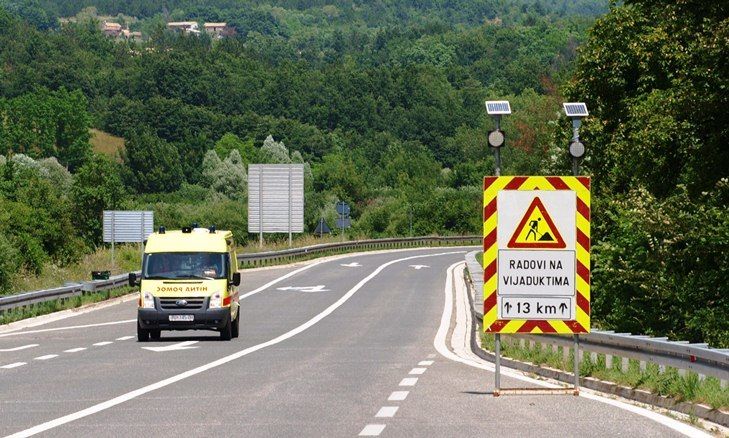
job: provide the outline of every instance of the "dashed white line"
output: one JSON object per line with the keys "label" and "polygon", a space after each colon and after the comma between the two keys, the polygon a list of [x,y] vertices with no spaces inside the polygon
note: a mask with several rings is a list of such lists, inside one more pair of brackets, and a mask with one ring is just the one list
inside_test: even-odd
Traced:
{"label": "dashed white line", "polygon": [[5,369],[10,369],[22,366],[28,364],[25,362],[18,362],[10,364],[4,366],[0,366],[0,368]]}
{"label": "dashed white line", "polygon": [[105,341],[96,343],[92,344],[95,346],[103,346],[108,345],[114,343],[111,341]]}
{"label": "dashed white line", "polygon": [[426,370],[426,368],[414,368],[408,373],[411,375],[423,375]]}
{"label": "dashed white line", "polygon": [[18,347],[5,349],[0,349],[0,352],[11,352],[18,351],[22,350],[39,346],[39,344],[28,344],[30,345],[26,345]]}
{"label": "dashed white line", "polygon": [[388,401],[402,401],[406,399],[409,393],[409,391],[395,391],[389,396]]}
{"label": "dashed white line", "polygon": [[365,426],[363,430],[360,432],[359,436],[379,436],[384,429],[385,429],[386,425],[382,424],[370,424]]}
{"label": "dashed white line", "polygon": [[124,336],[119,338],[118,338],[115,340],[122,341],[127,340],[135,338],[135,336]]}
{"label": "dashed white line", "polygon": [[418,378],[404,378],[399,384],[399,386],[415,386],[418,380]]}
{"label": "dashed white line", "polygon": [[420,366],[429,366],[433,364],[435,362],[431,360],[425,360],[427,361],[422,361],[417,364]]}
{"label": "dashed white line", "polygon": [[68,350],[64,350],[64,352],[69,353],[73,353],[82,351],[87,349],[84,347],[79,347],[77,348],[73,348]]}
{"label": "dashed white line", "polygon": [[56,354],[50,354],[42,356],[40,356],[33,359],[37,360],[46,360],[54,358],[59,356]]}
{"label": "dashed white line", "polygon": [[399,408],[398,406],[385,406],[380,409],[375,416],[375,417],[380,418],[390,418],[394,417],[395,414]]}

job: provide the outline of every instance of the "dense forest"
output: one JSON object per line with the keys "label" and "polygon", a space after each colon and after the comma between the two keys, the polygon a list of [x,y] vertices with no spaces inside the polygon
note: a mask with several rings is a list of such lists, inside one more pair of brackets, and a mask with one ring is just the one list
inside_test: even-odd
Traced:
{"label": "dense forest", "polygon": [[[405,235],[412,234],[480,234],[481,178],[493,172],[493,158],[485,143],[485,132],[493,126],[482,105],[485,99],[510,99],[514,114],[503,121],[508,140],[503,155],[503,174],[570,174],[566,148],[571,129],[559,111],[562,100],[586,101],[591,111],[581,135],[589,149],[582,171],[593,176],[593,319],[602,327],[704,340],[714,345],[729,345],[729,245],[727,121],[727,9],[720,4],[640,0],[610,7],[598,0],[431,2],[397,1],[210,1],[90,1],[0,0],[0,223],[0,289],[11,292],[16,275],[40,274],[50,263],[69,263],[101,244],[100,211],[112,208],[154,209],[157,223],[173,227],[196,221],[233,229],[239,241],[247,241],[245,169],[249,163],[306,162],[306,224],[311,232],[321,216],[332,222],[336,200],[352,203],[353,234],[372,237]],[[164,28],[167,20],[225,21],[236,31],[223,39],[174,33]],[[143,31],[144,41],[129,42],[106,38],[98,28],[105,15]],[[94,152],[90,144],[90,127],[125,138],[125,145],[114,158]]]}

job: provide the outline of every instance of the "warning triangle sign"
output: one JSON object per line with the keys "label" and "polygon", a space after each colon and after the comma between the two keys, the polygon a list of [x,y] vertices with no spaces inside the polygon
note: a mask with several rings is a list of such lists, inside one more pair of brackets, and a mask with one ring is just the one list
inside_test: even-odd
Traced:
{"label": "warning triangle sign", "polygon": [[507,246],[509,248],[542,248],[557,249],[566,248],[565,242],[539,197],[535,197],[514,232]]}

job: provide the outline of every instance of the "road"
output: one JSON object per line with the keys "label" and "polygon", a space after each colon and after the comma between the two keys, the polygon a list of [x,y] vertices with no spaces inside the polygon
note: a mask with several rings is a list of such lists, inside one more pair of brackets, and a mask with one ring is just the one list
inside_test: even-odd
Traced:
{"label": "road", "polygon": [[[465,293],[457,285],[466,248],[436,248],[357,254],[282,267],[243,272],[241,338],[220,342],[215,332],[164,332],[161,341],[139,344],[135,338],[136,300],[130,300],[10,332],[0,326],[0,435],[30,436],[35,433],[65,437],[90,436],[259,436],[334,437],[359,436],[541,436],[603,436],[660,437],[700,435],[699,431],[669,418],[626,409],[594,396],[549,395],[492,397],[493,377],[487,365],[467,349],[470,330]],[[538,384],[516,373],[502,377],[502,387],[531,386]]]}

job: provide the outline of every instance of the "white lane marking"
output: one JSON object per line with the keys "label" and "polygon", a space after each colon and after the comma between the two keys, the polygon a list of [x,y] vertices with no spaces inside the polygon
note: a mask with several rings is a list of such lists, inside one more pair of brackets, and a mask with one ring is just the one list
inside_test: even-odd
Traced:
{"label": "white lane marking", "polygon": [[[450,266],[447,271],[445,286],[445,295],[444,308],[440,326],[434,340],[434,346],[441,355],[451,360],[477,368],[493,372],[494,366],[469,351],[469,358],[462,358],[451,352],[446,345],[446,336],[449,328],[452,312],[452,306],[453,296],[452,291],[454,271],[458,265],[462,265],[463,261]],[[687,436],[711,438],[710,435],[696,428],[650,410],[616,400],[612,400],[602,396],[588,392],[584,388],[580,392],[580,396],[605,403],[637,414],[657,422]],[[502,374],[520,380],[542,386],[555,388],[560,386],[527,377],[516,371],[502,365],[501,370]],[[470,311],[465,316],[469,319],[464,323],[471,328],[470,317]],[[467,296],[463,296],[467,302]],[[457,287],[459,293],[461,288]]]}
{"label": "white lane marking", "polygon": [[414,368],[408,373],[411,375],[423,375],[426,370],[426,368]]}
{"label": "white lane marking", "polygon": [[96,327],[113,325],[124,324],[133,322],[135,323],[137,322],[136,318],[134,319],[93,324],[63,327],[47,329],[43,329],[27,331],[15,332],[3,334],[0,334],[0,338],[4,337],[22,335],[38,333],[58,331],[75,329],[82,328]]}
{"label": "white lane marking", "polygon": [[385,406],[380,409],[375,416],[377,418],[390,418],[394,417],[395,414],[399,408],[398,406]]}
{"label": "white lane marking", "polygon": [[423,265],[411,265],[409,266],[415,269],[415,270],[419,270],[424,268],[428,268],[431,266]]}
{"label": "white lane marking", "polygon": [[399,386],[415,386],[418,380],[418,378],[405,378],[400,381]]}
{"label": "white lane marking", "polygon": [[92,344],[95,346],[103,346],[108,345],[114,343],[111,341],[104,341],[96,343]]}
{"label": "white lane marking", "polygon": [[79,348],[67,349],[69,350],[64,350],[64,352],[69,353],[73,353],[82,351],[87,349],[84,347],[77,347]]}
{"label": "white lane marking", "polygon": [[362,265],[357,262],[351,262],[353,263],[344,264],[340,264],[340,266],[345,267],[361,267]]}
{"label": "white lane marking", "polygon": [[10,369],[22,366],[28,364],[25,362],[15,362],[17,363],[12,363],[4,366],[0,366],[0,368],[5,369]]}
{"label": "white lane marking", "polygon": [[4,349],[0,349],[0,352],[11,352],[18,351],[22,350],[39,346],[39,344],[30,344],[22,346],[13,348]]}
{"label": "white lane marking", "polygon": [[117,341],[122,341],[132,339],[136,337],[137,336],[122,336],[124,337],[116,338]]}
{"label": "white lane marking", "polygon": [[413,259],[466,253],[464,251],[449,252],[412,256],[393,260],[381,265],[358,283],[339,299],[320,313],[301,325],[269,341],[252,346],[214,361],[154,383],[90,407],[18,432],[5,438],[13,438],[28,437],[74,421],[105,410],[148,393],[225,364],[260,350],[287,340],[303,332],[313,326],[332,313],[341,306],[368,282],[389,266],[396,263]]}
{"label": "white lane marking", "polygon": [[432,359],[436,357],[436,354],[429,354],[427,357],[430,359]]}
{"label": "white lane marking", "polygon": [[388,401],[402,401],[406,399],[409,393],[409,391],[395,391],[388,397]]}
{"label": "white lane marking", "polygon": [[54,358],[59,356],[56,354],[47,354],[49,355],[45,355],[34,358],[36,360],[46,360]]}
{"label": "white lane marking", "polygon": [[301,287],[290,286],[277,288],[277,290],[282,291],[296,291],[310,293],[329,291],[329,289],[325,289],[326,285],[318,285],[316,286],[299,286]]}
{"label": "white lane marking", "polygon": [[199,342],[197,341],[185,341],[178,343],[161,347],[142,347],[142,348],[150,351],[159,352],[177,351],[182,350],[192,349],[199,348],[196,346],[190,346]]}
{"label": "white lane marking", "polygon": [[369,424],[364,427],[364,428],[359,434],[359,436],[379,436],[385,428],[387,426],[383,424]]}
{"label": "white lane marking", "polygon": [[425,360],[427,361],[422,361],[417,364],[420,366],[429,366],[433,364],[435,362],[431,360]]}

